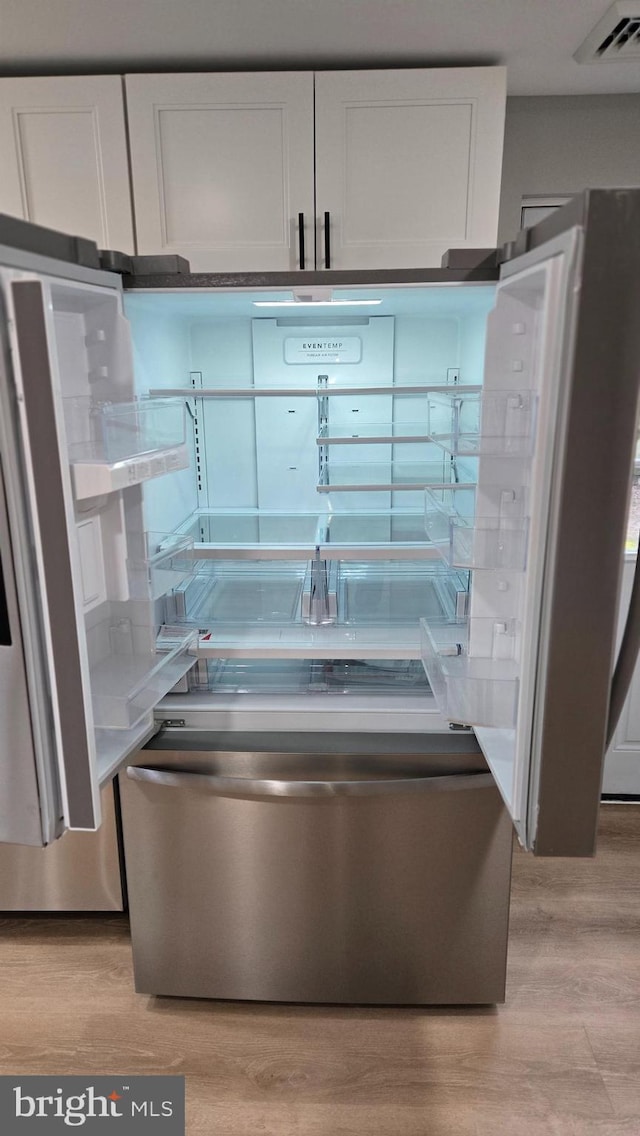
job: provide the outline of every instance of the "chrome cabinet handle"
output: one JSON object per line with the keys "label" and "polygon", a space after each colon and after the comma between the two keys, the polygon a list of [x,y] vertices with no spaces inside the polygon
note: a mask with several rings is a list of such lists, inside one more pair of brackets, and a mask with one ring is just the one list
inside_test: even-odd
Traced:
{"label": "chrome cabinet handle", "polygon": [[245,778],[156,769],[135,766],[127,768],[127,777],[134,781],[172,788],[188,788],[209,792],[218,796],[249,799],[277,797],[286,798],[325,798],[415,794],[425,792],[485,789],[495,786],[492,775],[487,772],[392,779],[341,781],[295,781]]}
{"label": "chrome cabinet handle", "polygon": [[325,211],[324,216],[324,232],[325,254],[325,269],[330,269],[331,265],[330,229],[330,212]]}
{"label": "chrome cabinet handle", "polygon": [[298,216],[299,252],[300,271],[305,269],[305,244],[304,221],[304,213],[300,212]]}

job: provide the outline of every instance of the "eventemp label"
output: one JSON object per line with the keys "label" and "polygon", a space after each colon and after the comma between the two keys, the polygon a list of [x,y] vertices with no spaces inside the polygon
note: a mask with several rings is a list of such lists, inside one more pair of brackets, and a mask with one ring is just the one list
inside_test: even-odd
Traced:
{"label": "eventemp label", "polygon": [[330,363],[335,364],[360,363],[362,356],[362,339],[358,336],[310,336],[306,337],[287,337],[284,341],[284,355],[285,363],[289,364]]}

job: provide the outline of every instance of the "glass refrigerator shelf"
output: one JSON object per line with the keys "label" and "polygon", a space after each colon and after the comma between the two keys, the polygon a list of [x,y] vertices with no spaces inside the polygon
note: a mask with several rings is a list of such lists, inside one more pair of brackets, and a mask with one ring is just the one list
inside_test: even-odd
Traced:
{"label": "glass refrigerator shelf", "polygon": [[358,421],[346,426],[327,423],[320,428],[317,440],[317,445],[376,444],[427,443],[431,440],[425,429],[421,430],[415,423],[404,422],[378,423]]}
{"label": "glass refrigerator shelf", "polygon": [[[178,385],[168,388],[152,388],[148,391],[149,397],[155,400],[170,399],[235,399],[281,397],[308,397],[315,398],[328,396],[382,394],[413,396],[423,394],[441,393],[446,396],[450,392],[462,388],[448,384],[426,383],[421,379],[411,380],[405,379],[400,383],[374,383],[365,379],[360,382],[355,382],[350,378],[348,385],[338,385],[337,378],[330,378],[328,384],[319,389],[316,385],[303,387],[291,383],[255,386],[248,385],[240,386],[236,385],[192,388]],[[467,384],[463,389],[468,392],[478,392],[483,388],[478,384]]]}
{"label": "glass refrigerator shelf", "polygon": [[316,485],[319,493],[364,491],[409,491],[422,490],[429,486],[439,487],[445,484],[451,484],[454,479],[455,471],[451,462],[447,458],[434,461],[396,461],[392,460],[384,462],[336,462],[327,461],[323,470],[323,480]]}
{"label": "glass refrigerator shelf", "polygon": [[342,625],[317,626],[306,624],[267,625],[229,624],[214,628],[199,639],[197,653],[202,658],[290,659],[295,658],[322,659],[356,659],[360,660],[381,659],[403,660],[420,658],[420,638],[418,622],[407,625],[350,627]]}
{"label": "glass refrigerator shelf", "polygon": [[385,509],[366,509],[338,511],[337,503],[332,503],[332,510],[296,514],[255,509],[235,510],[199,510],[190,516],[181,528],[183,534],[193,540],[193,558],[201,563],[207,560],[307,560],[317,555],[322,559],[355,559],[370,558],[384,560],[401,558],[412,559],[431,559],[439,557],[425,534],[424,511],[416,508],[396,506]]}

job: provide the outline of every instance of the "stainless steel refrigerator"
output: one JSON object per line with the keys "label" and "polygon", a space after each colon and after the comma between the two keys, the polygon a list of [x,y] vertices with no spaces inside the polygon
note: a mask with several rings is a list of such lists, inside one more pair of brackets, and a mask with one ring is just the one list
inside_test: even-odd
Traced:
{"label": "stainless steel refrigerator", "polygon": [[12,735],[1,751],[0,838],[37,846],[100,825],[100,791],[119,771],[137,989],[158,993],[240,998],[386,1002],[489,1002],[503,998],[512,822],[523,846],[538,855],[593,854],[605,742],[636,656],[635,603],[615,679],[613,653],[639,388],[640,190],[590,191],[520,238],[498,273],[477,265],[420,271],[191,276],[182,265],[108,260],[126,273],[98,271],[95,249],[59,238],[55,261],[24,252],[21,268],[3,269],[2,472],[6,518],[2,552],[6,612],[2,648],[4,721],[11,706]]}

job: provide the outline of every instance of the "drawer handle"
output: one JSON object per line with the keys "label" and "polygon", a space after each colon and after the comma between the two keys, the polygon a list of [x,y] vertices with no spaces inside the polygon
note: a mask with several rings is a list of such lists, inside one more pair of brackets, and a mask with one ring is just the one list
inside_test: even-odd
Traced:
{"label": "drawer handle", "polygon": [[298,781],[242,778],[146,768],[147,767],[127,767],[127,777],[134,781],[173,788],[189,788],[209,792],[215,795],[247,799],[276,797],[293,798],[326,798],[413,794],[427,792],[492,788],[495,784],[492,775],[487,772],[392,779],[382,779],[343,781],[318,780]]}

